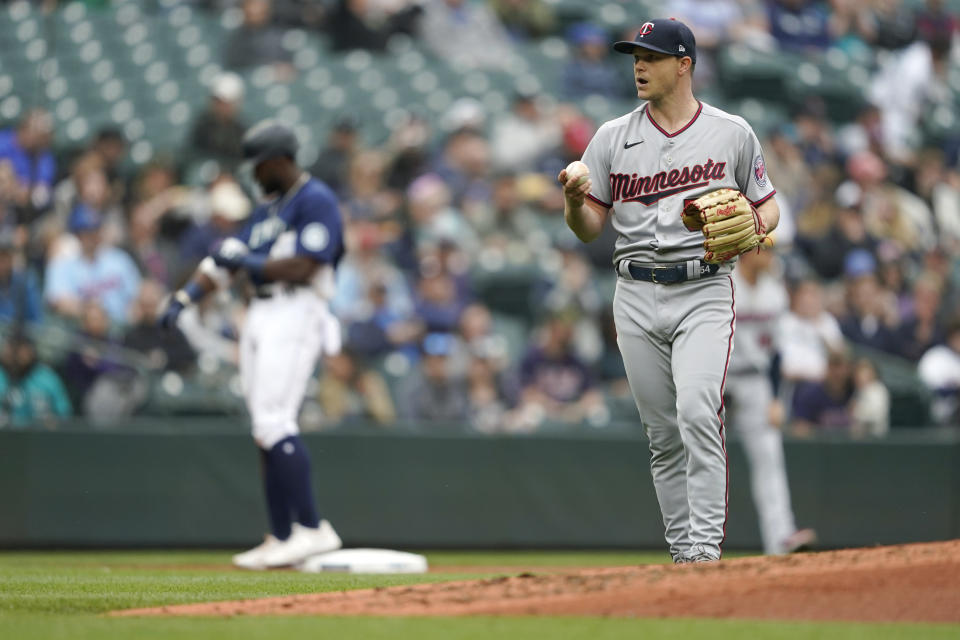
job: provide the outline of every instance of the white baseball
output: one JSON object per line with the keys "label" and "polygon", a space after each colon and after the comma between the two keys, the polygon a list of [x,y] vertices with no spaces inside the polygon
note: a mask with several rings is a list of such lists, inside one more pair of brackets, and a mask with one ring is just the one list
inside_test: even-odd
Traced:
{"label": "white baseball", "polygon": [[590,172],[588,166],[581,161],[577,160],[570,163],[566,168],[567,179],[568,181],[572,178],[578,178],[576,185],[578,186],[584,183],[589,177]]}

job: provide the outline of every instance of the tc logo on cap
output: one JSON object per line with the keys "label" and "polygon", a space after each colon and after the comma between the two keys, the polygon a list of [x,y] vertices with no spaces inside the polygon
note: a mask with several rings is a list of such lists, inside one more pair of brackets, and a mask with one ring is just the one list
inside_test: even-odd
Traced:
{"label": "tc logo on cap", "polygon": [[638,37],[642,37],[652,32],[654,28],[654,24],[651,22],[645,22],[642,26],[639,32]]}

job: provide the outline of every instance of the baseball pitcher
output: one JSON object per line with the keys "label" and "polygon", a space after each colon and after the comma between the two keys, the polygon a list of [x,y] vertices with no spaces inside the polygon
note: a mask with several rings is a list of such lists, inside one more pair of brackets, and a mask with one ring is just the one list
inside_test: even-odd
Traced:
{"label": "baseball pitcher", "polygon": [[744,120],[695,99],[691,81],[697,57],[694,35],[684,23],[667,18],[645,22],[634,40],[614,43],[615,50],[632,56],[637,97],[646,102],[633,111],[601,125],[582,157],[558,175],[565,197],[565,221],[584,243],[597,238],[609,217],[618,234],[613,259],[618,277],[614,302],[615,325],[629,381],[650,443],[652,475],[663,518],[666,540],[675,563],[718,561],[726,532],[727,484],[723,391],[733,344],[735,321],[735,294],[731,272],[739,254],[771,244],[767,235],[779,222],[779,211],[757,137]]}
{"label": "baseball pitcher", "polygon": [[262,544],[233,558],[234,564],[246,569],[261,569],[295,565],[310,556],[340,548],[342,542],[330,523],[317,514],[310,482],[310,459],[300,436],[297,418],[307,384],[319,357],[340,351],[340,326],[327,305],[334,288],[334,270],[343,253],[342,222],[335,194],[323,183],[311,177],[296,164],[297,141],[291,129],[274,121],[265,121],[253,127],[243,138],[244,158],[253,165],[254,178],[270,199],[256,208],[244,230],[221,243],[202,261],[192,279],[172,296],[160,319],[162,326],[172,326],[183,309],[216,288],[227,285],[232,275],[244,270],[256,288],[241,333],[239,366],[255,443],[259,447],[271,531]]}

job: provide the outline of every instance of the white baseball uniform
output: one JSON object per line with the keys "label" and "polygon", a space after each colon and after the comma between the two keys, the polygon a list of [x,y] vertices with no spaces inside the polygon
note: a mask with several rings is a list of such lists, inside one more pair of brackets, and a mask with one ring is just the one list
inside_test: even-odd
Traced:
{"label": "white baseball uniform", "polygon": [[[615,323],[628,377],[650,444],[652,474],[664,521],[666,539],[675,561],[699,554],[719,559],[725,532],[727,508],[727,473],[722,394],[733,343],[735,320],[732,262],[711,270],[699,260],[704,254],[702,233],[687,231],[680,218],[685,202],[720,188],[740,189],[755,205],[770,199],[775,192],[767,176],[759,142],[749,125],[741,118],[701,102],[690,123],[669,134],[653,120],[645,105],[600,126],[581,159],[590,169],[593,185],[589,198],[612,211],[612,225],[619,232],[613,259],[619,276],[614,301]],[[633,268],[660,266],[684,273],[686,280],[675,284],[661,284],[636,278]]]}
{"label": "white baseball uniform", "polygon": [[753,285],[735,270],[733,276],[736,292],[737,327],[726,387],[732,407],[729,423],[739,432],[750,464],[752,492],[758,515],[765,554],[778,554],[786,551],[784,543],[796,530],[784,460],[781,431],[769,422],[769,411],[773,396],[770,367],[777,348],[778,325],[789,306],[789,298],[782,280],[771,273],[761,273]]}
{"label": "white baseball uniform", "polygon": [[324,184],[305,175],[283,198],[260,206],[253,212],[250,222],[238,238],[254,253],[265,253],[272,259],[306,255],[316,260],[319,265],[310,283],[301,287],[282,282],[258,283],[240,337],[240,369],[244,394],[251,417],[254,440],[263,449],[268,450],[285,438],[299,433],[297,418],[307,384],[320,356],[338,352],[341,345],[339,322],[330,311],[328,301],[334,293],[334,268],[343,251],[342,224],[335,197]]}

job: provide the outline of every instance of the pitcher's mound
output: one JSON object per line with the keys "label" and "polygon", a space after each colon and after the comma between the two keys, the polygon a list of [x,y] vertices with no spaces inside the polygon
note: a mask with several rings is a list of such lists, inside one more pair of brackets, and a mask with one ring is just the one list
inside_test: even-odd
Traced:
{"label": "pitcher's mound", "polygon": [[523,574],[504,578],[280,597],[233,602],[206,603],[114,612],[118,615],[375,615],[379,616],[514,615],[568,615],[636,617],[709,617],[877,621],[960,622],[960,541],[847,550],[781,557],[756,557],[682,566],[663,565],[583,570],[566,574]]}

